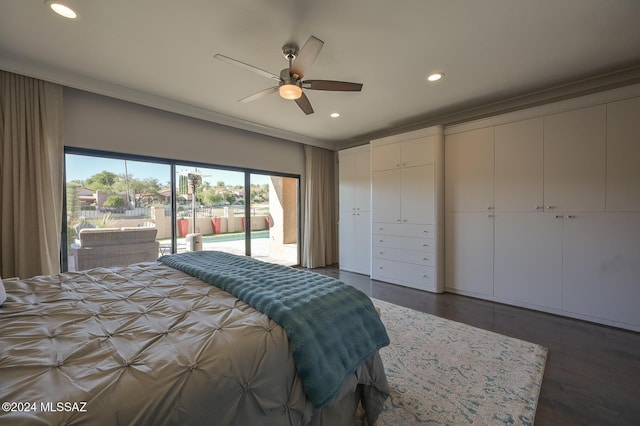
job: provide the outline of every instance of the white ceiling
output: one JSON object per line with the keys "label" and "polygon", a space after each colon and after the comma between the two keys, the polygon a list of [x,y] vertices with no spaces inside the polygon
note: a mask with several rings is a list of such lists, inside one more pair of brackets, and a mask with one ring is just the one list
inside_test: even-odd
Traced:
{"label": "white ceiling", "polygon": [[[46,7],[43,0],[0,0],[0,68],[241,128],[304,143],[334,147],[437,120],[450,121],[453,113],[509,100],[578,81],[625,84],[640,81],[640,0],[322,0],[244,0],[224,1],[202,0],[69,0],[81,17],[73,22],[57,16]],[[237,100],[273,85],[274,81],[212,58],[218,52],[276,74],[288,64],[281,54],[281,45],[292,41],[302,46],[311,34],[326,42],[307,78],[353,81],[365,84],[361,93],[305,91],[316,112],[306,117],[293,101],[286,101],[275,94],[249,103],[241,103]],[[426,75],[435,70],[445,72],[446,78],[437,84],[425,82]],[[338,111],[342,116],[334,120],[328,115]]]}

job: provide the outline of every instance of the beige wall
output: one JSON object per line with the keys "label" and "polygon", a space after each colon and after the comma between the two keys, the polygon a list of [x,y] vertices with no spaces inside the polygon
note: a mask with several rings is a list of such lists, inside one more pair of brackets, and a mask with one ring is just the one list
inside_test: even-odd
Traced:
{"label": "beige wall", "polygon": [[301,175],[304,171],[304,150],[301,144],[220,125],[75,89],[65,88],[64,94],[65,122],[64,137],[66,146],[181,160]]}

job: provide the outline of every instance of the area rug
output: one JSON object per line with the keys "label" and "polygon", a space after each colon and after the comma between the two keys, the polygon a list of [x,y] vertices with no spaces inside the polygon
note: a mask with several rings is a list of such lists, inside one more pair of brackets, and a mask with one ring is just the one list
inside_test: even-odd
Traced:
{"label": "area rug", "polygon": [[379,309],[392,343],[380,351],[391,390],[391,394],[378,421],[377,426],[405,426],[422,424],[443,425],[533,425],[548,350],[542,346],[473,327],[374,299],[374,303]]}

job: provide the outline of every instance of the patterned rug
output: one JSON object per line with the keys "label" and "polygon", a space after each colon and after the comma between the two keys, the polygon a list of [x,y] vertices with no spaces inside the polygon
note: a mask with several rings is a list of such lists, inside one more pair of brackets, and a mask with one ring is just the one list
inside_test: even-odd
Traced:
{"label": "patterned rug", "polygon": [[473,327],[374,299],[374,304],[381,310],[381,317],[391,340],[391,345],[380,351],[391,389],[391,394],[378,421],[377,426],[405,426],[422,424],[443,425],[533,425],[548,349],[538,345]]}

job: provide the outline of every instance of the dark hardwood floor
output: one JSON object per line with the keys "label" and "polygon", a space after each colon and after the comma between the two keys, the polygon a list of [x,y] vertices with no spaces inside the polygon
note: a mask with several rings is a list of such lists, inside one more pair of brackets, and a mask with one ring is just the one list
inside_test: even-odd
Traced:
{"label": "dark hardwood floor", "polygon": [[448,293],[434,294],[372,280],[367,276],[341,271],[334,267],[313,269],[313,271],[338,278],[354,286],[372,297],[477,327],[542,345],[549,349],[548,357],[536,414],[535,425],[640,425],[640,333],[610,327],[521,308]]}

